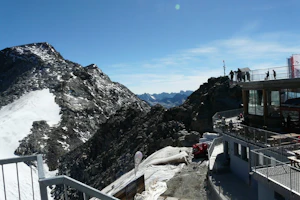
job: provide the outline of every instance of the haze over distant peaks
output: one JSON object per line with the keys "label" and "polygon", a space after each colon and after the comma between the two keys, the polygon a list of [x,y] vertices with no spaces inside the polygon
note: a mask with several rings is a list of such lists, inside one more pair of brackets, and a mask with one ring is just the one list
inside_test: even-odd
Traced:
{"label": "haze over distant peaks", "polygon": [[150,105],[152,106],[158,104],[159,104],[165,107],[165,108],[169,108],[181,105],[187,98],[187,97],[193,93],[194,92],[189,90],[185,91],[182,90],[178,93],[173,93],[175,92],[169,93],[164,92],[162,93],[156,93],[152,94],[146,93],[139,95],[137,95],[139,98],[145,101]]}

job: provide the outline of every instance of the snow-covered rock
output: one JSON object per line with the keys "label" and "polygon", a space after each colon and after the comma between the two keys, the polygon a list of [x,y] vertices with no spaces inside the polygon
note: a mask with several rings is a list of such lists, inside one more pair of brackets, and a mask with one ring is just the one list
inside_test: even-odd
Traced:
{"label": "snow-covered rock", "polygon": [[[60,121],[60,107],[56,104],[54,95],[50,93],[48,89],[43,89],[45,90],[33,91],[22,96],[17,100],[5,106],[0,109],[0,145],[1,149],[0,154],[0,159],[15,157],[14,152],[19,145],[19,140],[21,140],[29,134],[33,122],[43,120],[51,127],[58,125]],[[24,163],[18,163],[18,170],[20,182],[20,191],[21,199],[33,199],[32,184],[33,183],[34,194],[35,200],[40,200],[37,172],[36,168],[32,168],[33,182],[31,182],[31,172],[29,166]],[[18,199],[17,180],[17,173],[15,164],[3,165],[7,199]],[[0,199],[4,199],[3,181],[0,181]],[[3,180],[3,174],[0,172],[0,179]],[[35,141],[40,143],[42,145],[44,141]]]}
{"label": "snow-covered rock", "polygon": [[[21,141],[19,148],[14,149],[18,155],[25,155],[35,153],[45,153],[47,162],[51,170],[56,169],[58,160],[60,156],[80,145],[92,137],[102,123],[104,122],[119,109],[134,104],[142,111],[146,112],[151,108],[145,102],[140,99],[123,85],[112,81],[94,64],[84,67],[78,64],[64,59],[49,43],[36,43],[8,48],[0,51],[0,108],[8,109],[4,107],[16,102],[24,95],[31,94],[32,91],[45,91],[50,92],[58,109],[47,110],[37,109],[33,108],[22,114],[24,118],[35,112],[44,113],[44,115],[50,115],[58,110],[60,118],[60,123],[53,126],[42,118],[36,118],[26,125],[26,129],[22,130],[23,138],[19,138]],[[36,105],[40,103],[47,103],[49,96],[40,96],[32,100],[31,104]],[[2,128],[6,130],[12,125],[2,122]],[[18,127],[23,127],[22,122],[13,124]],[[0,120],[5,120],[5,116],[1,119]],[[21,110],[22,105],[19,105]]]}

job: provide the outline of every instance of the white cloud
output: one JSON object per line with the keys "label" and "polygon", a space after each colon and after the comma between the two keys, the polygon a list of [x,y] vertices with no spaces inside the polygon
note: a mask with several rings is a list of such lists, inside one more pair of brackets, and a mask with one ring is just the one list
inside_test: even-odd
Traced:
{"label": "white cloud", "polygon": [[202,72],[202,70],[193,70],[191,75],[186,75],[182,73],[178,74],[167,74],[169,75],[161,74],[156,74],[152,73],[146,74],[140,73],[142,74],[120,75],[116,75],[112,76],[112,80],[122,80],[122,84],[126,86],[133,92],[137,94],[141,94],[146,92],[149,93],[173,92],[178,92],[181,90],[194,90],[198,89],[202,82],[206,82],[208,78],[213,77],[217,74],[221,74],[219,70],[211,70],[205,73]]}
{"label": "white cloud", "polygon": [[257,20],[256,21],[252,21],[245,23],[245,25],[238,31],[233,35],[236,37],[243,36],[247,36],[251,34],[259,29],[261,25],[261,22]]}
{"label": "white cloud", "polygon": [[[130,64],[122,64],[118,65],[124,69],[124,66],[130,66],[131,73],[121,74],[114,74],[110,75],[113,81],[117,81],[125,85],[131,90],[136,93],[143,93],[174,92],[189,89],[194,90],[198,88],[200,84],[207,81],[208,78],[223,75],[223,65],[222,61],[226,60],[226,72],[228,73],[231,69],[235,70],[238,68],[248,67],[253,70],[257,69],[272,68],[286,65],[286,58],[293,54],[300,53],[300,45],[290,40],[296,41],[300,38],[295,34],[284,32],[275,32],[273,33],[265,33],[251,37],[243,36],[226,39],[212,41],[200,46],[181,50],[161,58],[157,58],[146,62]],[[259,25],[254,23],[243,29],[248,31],[255,28]]]}

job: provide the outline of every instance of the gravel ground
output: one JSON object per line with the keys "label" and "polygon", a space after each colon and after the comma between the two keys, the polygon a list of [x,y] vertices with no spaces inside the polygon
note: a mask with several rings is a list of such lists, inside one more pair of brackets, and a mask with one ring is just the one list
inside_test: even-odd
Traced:
{"label": "gravel ground", "polygon": [[208,168],[207,165],[208,165],[207,160],[201,159],[190,159],[191,161],[182,171],[178,173],[171,179],[167,182],[167,187],[168,187],[167,191],[163,194],[160,196],[164,196],[175,197],[179,199],[201,200],[205,200],[208,199],[208,193],[206,187],[206,176]]}

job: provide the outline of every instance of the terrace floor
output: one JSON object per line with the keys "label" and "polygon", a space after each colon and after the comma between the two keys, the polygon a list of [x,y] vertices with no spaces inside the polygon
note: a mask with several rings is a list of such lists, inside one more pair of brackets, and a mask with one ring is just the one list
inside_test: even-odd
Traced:
{"label": "terrace floor", "polygon": [[245,182],[230,171],[229,166],[225,165],[224,164],[223,144],[221,144],[216,146],[215,147],[209,161],[210,170],[212,172],[208,178],[209,178],[212,184],[212,186],[218,195],[218,199],[232,199],[236,200],[239,199],[248,200],[257,199],[257,191],[252,187],[245,183]]}
{"label": "terrace floor", "polygon": [[299,170],[289,167],[291,166],[287,164],[285,165],[280,165],[271,167],[267,167],[261,168],[254,170],[255,172],[256,173],[262,176],[287,189],[292,191],[297,194],[300,195],[300,168]]}

